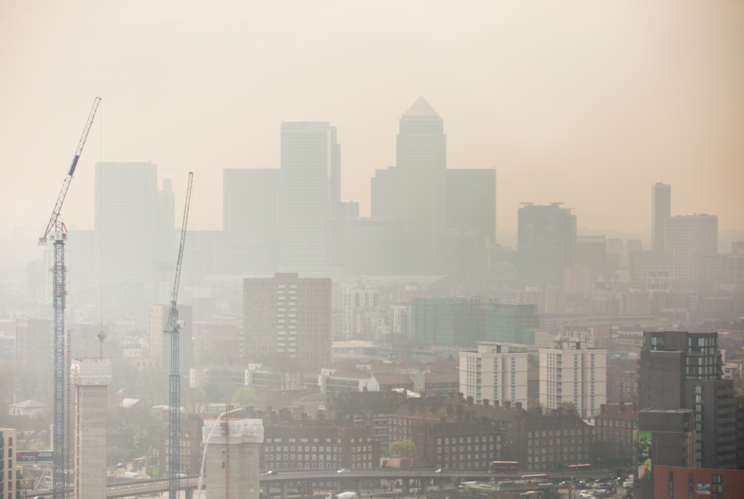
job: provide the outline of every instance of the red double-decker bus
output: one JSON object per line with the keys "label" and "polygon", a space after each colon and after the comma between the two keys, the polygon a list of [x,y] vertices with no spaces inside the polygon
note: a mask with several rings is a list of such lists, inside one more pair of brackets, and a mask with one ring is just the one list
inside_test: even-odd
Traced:
{"label": "red double-decker bus", "polygon": [[518,462],[514,461],[492,461],[489,470],[489,474],[518,474]]}

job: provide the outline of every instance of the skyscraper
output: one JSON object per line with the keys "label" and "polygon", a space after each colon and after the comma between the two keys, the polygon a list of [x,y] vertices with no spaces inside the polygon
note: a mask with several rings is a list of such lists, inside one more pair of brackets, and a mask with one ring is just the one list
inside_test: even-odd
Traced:
{"label": "skyscraper", "polygon": [[703,258],[718,255],[718,220],[716,216],[703,214],[669,217],[665,220],[664,233],[664,256],[666,267],[673,284],[679,285],[704,280],[704,273],[701,266]]}
{"label": "skyscraper", "polygon": [[399,169],[394,167],[376,170],[375,176],[371,178],[371,218],[384,220],[387,219],[397,219],[400,215],[400,184]]}
{"label": "skyscraper", "polygon": [[443,122],[436,112],[422,97],[413,104],[400,119],[397,140],[397,165],[400,181],[401,264],[403,274],[418,275],[436,275],[438,259],[437,247],[444,230],[445,208],[446,136],[443,132]]}
{"label": "skyscraper", "polygon": [[148,284],[153,281],[154,273],[157,209],[157,165],[150,163],[112,163],[97,163],[95,171],[95,269],[99,270],[104,284]]}
{"label": "skyscraper", "polygon": [[653,184],[652,191],[652,250],[664,252],[664,223],[666,218],[671,216],[671,185],[660,183]]}
{"label": "skyscraper", "polygon": [[569,208],[562,208],[558,202],[547,205],[534,205],[530,203],[521,207],[518,212],[518,246],[522,284],[528,286],[548,286],[563,287],[564,269],[573,265],[575,261],[577,232],[576,217]]}
{"label": "skyscraper", "polygon": [[464,229],[478,229],[481,235],[488,239],[489,244],[495,244],[496,236],[496,169],[446,169],[446,200],[445,225],[447,229],[459,228]]}
{"label": "skyscraper", "polygon": [[330,189],[335,172],[340,176],[340,166],[336,167],[333,160],[335,152],[339,151],[338,146],[335,142],[335,128],[328,123],[310,122],[292,122],[281,124],[281,158],[279,220],[280,268],[289,271],[317,272],[328,268],[328,241]]}
{"label": "skyscraper", "polygon": [[280,169],[223,169],[223,227],[226,243],[215,246],[216,258],[225,265],[224,269],[245,275],[270,275],[277,269],[277,264],[280,175]]}

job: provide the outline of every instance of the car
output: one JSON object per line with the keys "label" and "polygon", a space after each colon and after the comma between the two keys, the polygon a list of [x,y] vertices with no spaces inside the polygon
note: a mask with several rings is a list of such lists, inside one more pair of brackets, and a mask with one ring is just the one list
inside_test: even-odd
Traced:
{"label": "car", "polygon": [[337,470],[337,473],[348,473],[352,472],[348,469],[341,469]]}
{"label": "car", "polygon": [[274,470],[270,470],[265,472],[261,475],[266,476],[271,476],[276,475],[280,472]]}
{"label": "car", "polygon": [[442,473],[445,471],[442,469],[438,469],[434,472],[437,473]]}
{"label": "car", "polygon": [[124,468],[126,468],[126,464],[124,463],[118,463],[115,467],[115,469]]}

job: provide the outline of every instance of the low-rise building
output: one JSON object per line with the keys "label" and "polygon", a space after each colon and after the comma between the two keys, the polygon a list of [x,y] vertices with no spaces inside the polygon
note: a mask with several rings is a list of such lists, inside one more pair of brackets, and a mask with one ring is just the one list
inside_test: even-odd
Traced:
{"label": "low-rise building", "polygon": [[568,466],[579,464],[591,464],[593,460],[592,450],[594,439],[592,427],[573,412],[567,412],[559,409],[547,415],[529,414],[523,411],[516,417],[514,427],[510,430],[511,460],[519,461],[519,469],[527,471],[564,469]]}
{"label": "low-rise building", "polygon": [[596,458],[617,459],[631,461],[635,447],[637,418],[638,414],[636,404],[627,404],[620,402],[619,404],[601,405],[600,414],[595,416],[595,441],[599,444]]}
{"label": "low-rise building", "polygon": [[441,421],[437,423],[427,423],[423,425],[422,432],[415,440],[417,453],[417,457],[424,458],[433,466],[443,469],[458,469],[463,470],[476,469],[487,470],[491,461],[505,458],[509,448],[507,440],[507,432],[494,422],[486,418],[477,418],[474,411],[469,411],[463,421],[453,422]]}
{"label": "low-rise building", "polygon": [[317,421],[304,420],[300,422],[285,418],[280,421],[264,419],[265,440],[260,452],[260,469],[265,470],[293,470],[344,469],[357,470],[379,468],[379,443],[373,436],[371,426],[354,426],[353,421],[347,420],[329,420],[321,419]]}

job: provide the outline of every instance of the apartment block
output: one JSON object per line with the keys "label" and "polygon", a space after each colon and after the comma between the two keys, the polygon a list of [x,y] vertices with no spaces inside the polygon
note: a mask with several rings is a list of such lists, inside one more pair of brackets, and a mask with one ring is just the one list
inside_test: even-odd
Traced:
{"label": "apartment block", "polygon": [[247,358],[252,361],[264,359],[287,358],[295,360],[307,369],[318,369],[325,365],[329,365],[331,360],[331,280],[322,278],[301,278],[295,273],[278,273],[272,278],[248,278],[243,281],[244,299],[244,342]]}
{"label": "apartment block", "polygon": [[512,404],[520,403],[527,408],[528,394],[528,354],[525,349],[493,342],[479,342],[477,351],[463,351],[459,352],[460,392],[469,397],[473,397],[476,404],[481,404],[486,400],[502,402],[508,401]]}
{"label": "apartment block", "polygon": [[570,336],[561,336],[556,341],[552,349],[539,349],[539,399],[541,408],[555,409],[565,402],[573,403],[582,418],[589,418],[598,414],[601,406],[606,403],[607,393],[607,350],[590,348],[586,340]]}

